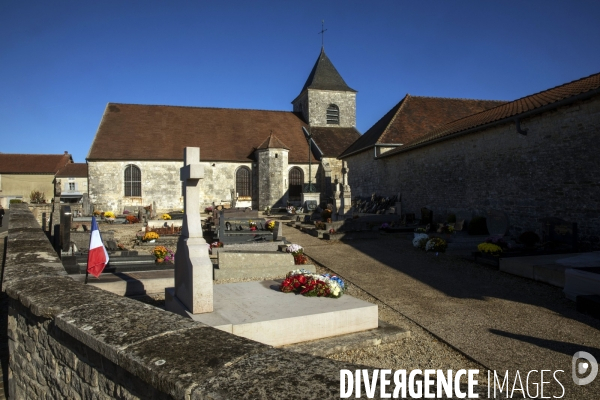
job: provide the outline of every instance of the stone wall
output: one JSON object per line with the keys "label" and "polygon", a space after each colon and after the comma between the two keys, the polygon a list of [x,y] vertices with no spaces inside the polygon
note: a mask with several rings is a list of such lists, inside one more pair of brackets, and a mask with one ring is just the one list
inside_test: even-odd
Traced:
{"label": "stone wall", "polygon": [[[217,330],[143,303],[76,282],[67,276],[59,260],[26,205],[17,205],[11,209],[3,287],[9,297],[8,325],[9,357],[9,397],[15,399],[37,399],[58,398],[81,399],[158,399],[279,398],[284,394],[297,398],[338,398],[340,369],[356,370],[358,366],[281,350]],[[311,385],[297,385],[308,381]]]}
{"label": "stone wall", "polygon": [[[184,162],[166,162],[144,161],[119,162],[113,161],[89,161],[89,190],[90,200],[96,210],[121,212],[125,209],[131,210],[141,206],[147,206],[155,202],[157,206],[157,213],[183,209],[183,199],[181,195],[181,185],[179,171]],[[231,190],[235,188],[235,171],[242,166],[246,166],[252,170],[253,186],[253,208],[259,207],[259,173],[258,163],[252,163],[204,162],[204,177],[201,181],[203,197],[201,201],[201,210],[214,203],[218,204],[231,201]],[[124,169],[129,164],[134,164],[140,168],[142,176],[142,197],[124,197]],[[287,191],[288,183],[288,171],[294,166],[300,167],[304,171],[306,183],[308,181],[308,164],[294,164],[288,165],[283,180],[283,190]],[[312,167],[313,183],[317,172],[317,166],[316,162]]]}
{"label": "stone wall", "polygon": [[[126,208],[141,206],[147,206],[155,202],[157,207],[157,213],[183,209],[182,185],[180,179],[180,169],[184,162],[132,161],[128,162],[108,161],[89,161],[89,188],[90,200],[97,210],[121,212]],[[204,177],[201,181],[203,197],[201,201],[201,208],[226,201],[231,201],[231,190],[235,188],[235,171],[241,166],[246,166],[253,170],[252,163],[206,162],[201,162],[204,167]],[[124,197],[124,169],[129,164],[134,164],[140,168],[142,177],[142,197]]]}
{"label": "stone wall", "polygon": [[539,218],[557,217],[579,223],[580,235],[600,235],[600,142],[597,137],[600,130],[600,98],[596,98],[522,119],[521,127],[528,130],[527,136],[516,133],[515,123],[508,123],[418,148],[393,156],[374,160],[371,150],[347,158],[350,169],[349,179],[354,196],[369,196],[374,193],[391,196],[401,192],[403,212],[414,212],[418,215],[421,207],[433,208],[435,214],[444,214],[451,208],[476,210],[479,214],[488,209],[503,210],[509,215],[512,233],[517,234],[525,230],[540,230]]}
{"label": "stone wall", "polygon": [[255,151],[258,161],[258,175],[259,179],[258,184],[258,199],[259,201],[258,208],[263,211],[267,206],[272,207],[276,205],[281,206],[285,206],[288,200],[288,196],[285,184],[286,174],[288,170],[288,155],[289,151],[284,149],[270,148]]}

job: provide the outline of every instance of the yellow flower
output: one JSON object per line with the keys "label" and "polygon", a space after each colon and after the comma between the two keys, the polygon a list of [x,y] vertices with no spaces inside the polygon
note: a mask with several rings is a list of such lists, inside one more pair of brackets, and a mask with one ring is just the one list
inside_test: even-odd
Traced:
{"label": "yellow flower", "polygon": [[488,253],[494,255],[498,255],[496,254],[502,253],[502,248],[499,246],[492,243],[489,243],[485,242],[480,244],[477,247],[480,252],[484,253]]}
{"label": "yellow flower", "polygon": [[163,246],[156,246],[153,250],[153,252],[154,256],[158,259],[164,259],[166,256],[168,252],[168,250]]}
{"label": "yellow flower", "polygon": [[154,240],[159,238],[159,235],[155,232],[147,232],[144,236],[142,240],[145,241]]}
{"label": "yellow flower", "polygon": [[115,218],[115,214],[111,211],[107,211],[105,212],[104,213],[104,217],[107,218]]}
{"label": "yellow flower", "polygon": [[164,220],[170,220],[171,218],[171,216],[170,215],[165,213],[166,214],[162,214],[161,218]]}

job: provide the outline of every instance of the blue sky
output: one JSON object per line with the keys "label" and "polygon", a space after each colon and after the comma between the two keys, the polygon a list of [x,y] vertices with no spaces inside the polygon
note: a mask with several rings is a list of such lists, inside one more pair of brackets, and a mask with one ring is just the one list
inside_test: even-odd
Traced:
{"label": "blue sky", "polygon": [[0,153],[61,153],[67,149],[77,162],[84,162],[107,102],[280,110],[291,110],[291,101],[298,95],[321,49],[321,20],[325,20],[325,51],[349,86],[357,90],[357,127],[362,134],[406,94],[426,96],[511,100],[600,72],[600,2],[596,1],[324,1],[238,1],[218,2],[196,1],[32,1],[0,0]]}

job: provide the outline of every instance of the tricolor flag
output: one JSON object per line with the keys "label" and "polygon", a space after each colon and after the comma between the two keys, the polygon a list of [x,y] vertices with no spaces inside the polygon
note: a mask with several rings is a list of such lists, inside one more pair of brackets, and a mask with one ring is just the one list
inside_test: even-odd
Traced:
{"label": "tricolor flag", "polygon": [[98,278],[109,261],[109,257],[106,249],[102,241],[100,233],[95,217],[92,217],[92,222],[87,268],[87,272]]}

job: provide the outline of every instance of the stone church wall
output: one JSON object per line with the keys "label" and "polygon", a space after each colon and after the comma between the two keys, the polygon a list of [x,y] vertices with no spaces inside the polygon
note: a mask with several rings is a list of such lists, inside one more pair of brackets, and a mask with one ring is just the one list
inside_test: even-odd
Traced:
{"label": "stone church wall", "polygon": [[503,210],[509,215],[512,232],[516,234],[526,230],[540,230],[540,218],[557,217],[578,223],[581,236],[600,235],[600,142],[597,137],[600,130],[600,97],[564,107],[521,120],[521,127],[529,130],[526,136],[517,133],[513,122],[419,148],[375,161],[371,150],[347,158],[350,170],[349,179],[354,196],[387,195],[402,194],[403,212],[415,212],[418,216],[421,207],[431,207],[436,215],[445,215],[449,208],[470,209],[482,213],[489,209]]}
{"label": "stone church wall", "polygon": [[[121,213],[124,209],[150,205],[155,201],[157,208],[157,213],[183,209],[182,185],[180,179],[180,169],[184,162],[146,161],[130,161],[126,162],[114,161],[91,161],[88,163],[89,169],[89,189],[90,199],[95,208],[104,211],[117,211]],[[204,197],[201,202],[202,208],[213,204],[231,200],[231,190],[235,188],[235,171],[243,165],[253,169],[252,163],[202,162],[204,166],[204,179],[201,180],[202,190]],[[124,170],[128,164],[134,164],[140,168],[142,177],[142,197],[124,197]]]}

